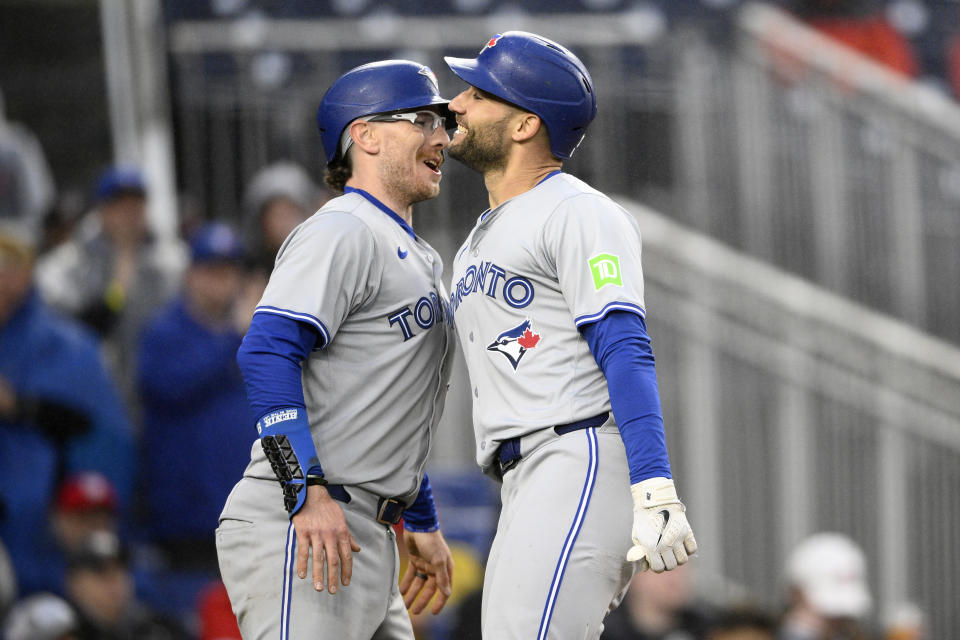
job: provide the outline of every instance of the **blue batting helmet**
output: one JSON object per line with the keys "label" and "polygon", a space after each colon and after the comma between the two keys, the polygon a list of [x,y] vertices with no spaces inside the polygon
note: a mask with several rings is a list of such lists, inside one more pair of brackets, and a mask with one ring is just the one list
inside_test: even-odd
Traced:
{"label": "blue batting helmet", "polygon": [[337,79],[324,95],[318,108],[317,121],[323,148],[329,164],[338,155],[341,135],[346,126],[355,119],[365,116],[398,111],[405,111],[439,104],[449,124],[454,120],[446,107],[448,100],[440,96],[436,76],[427,66],[408,60],[386,60],[362,65],[347,72]]}
{"label": "blue batting helmet", "polygon": [[445,61],[454,73],[469,84],[539,116],[546,126],[550,139],[552,154],[562,158],[569,158],[583,139],[587,127],[597,113],[597,103],[591,76],[582,62],[566,48],[542,36],[522,31],[509,31],[494,36],[488,41],[475,59],[445,57]]}

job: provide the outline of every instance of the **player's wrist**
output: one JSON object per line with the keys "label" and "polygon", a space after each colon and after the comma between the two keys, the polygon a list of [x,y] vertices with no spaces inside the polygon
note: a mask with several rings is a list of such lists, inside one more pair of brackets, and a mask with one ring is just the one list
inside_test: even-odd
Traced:
{"label": "player's wrist", "polygon": [[635,483],[631,485],[631,493],[635,509],[646,509],[671,504],[680,503],[673,480],[665,477],[654,477]]}
{"label": "player's wrist", "polygon": [[287,407],[268,412],[257,420],[257,427],[264,453],[283,489],[284,506],[291,518],[302,507],[306,499],[311,477],[316,488],[322,488],[316,479],[324,476],[318,460],[305,409],[301,407]]}

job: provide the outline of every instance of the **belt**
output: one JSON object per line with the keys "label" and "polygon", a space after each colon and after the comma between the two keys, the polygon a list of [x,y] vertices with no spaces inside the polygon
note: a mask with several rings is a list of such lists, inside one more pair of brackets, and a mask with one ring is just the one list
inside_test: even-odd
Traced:
{"label": "belt", "polygon": [[[521,444],[522,435],[503,441],[500,445],[495,456],[495,462],[501,476],[512,468],[522,459]],[[570,423],[554,426],[553,429],[558,436],[587,428],[598,427],[604,424],[609,416],[608,411],[592,417]]]}
{"label": "belt", "polygon": [[[375,518],[379,523],[389,525],[395,525],[399,523],[407,506],[406,503],[398,498],[388,498],[378,497],[378,500]],[[335,484],[327,484],[325,487],[332,498],[344,503],[350,503],[353,498],[343,485]]]}

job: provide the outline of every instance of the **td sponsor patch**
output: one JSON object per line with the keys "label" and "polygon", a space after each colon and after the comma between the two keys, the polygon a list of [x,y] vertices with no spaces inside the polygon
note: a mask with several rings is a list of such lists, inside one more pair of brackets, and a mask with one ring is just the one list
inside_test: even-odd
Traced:
{"label": "td sponsor patch", "polygon": [[619,259],[617,255],[606,253],[601,253],[589,259],[588,262],[596,291],[607,285],[611,285],[622,286],[622,280]]}

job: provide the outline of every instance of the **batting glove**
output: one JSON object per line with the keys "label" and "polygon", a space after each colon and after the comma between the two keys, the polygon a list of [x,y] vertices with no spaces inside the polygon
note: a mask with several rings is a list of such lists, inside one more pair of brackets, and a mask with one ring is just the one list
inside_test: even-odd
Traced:
{"label": "batting glove", "polygon": [[634,518],[632,532],[633,547],[628,551],[627,561],[640,561],[639,570],[644,571],[649,568],[658,573],[675,568],[687,562],[689,556],[696,552],[697,544],[685,514],[685,506],[679,501],[672,478],[655,477],[631,485],[634,508]]}

